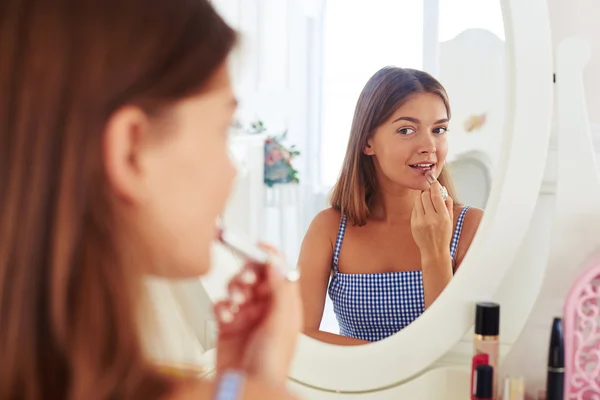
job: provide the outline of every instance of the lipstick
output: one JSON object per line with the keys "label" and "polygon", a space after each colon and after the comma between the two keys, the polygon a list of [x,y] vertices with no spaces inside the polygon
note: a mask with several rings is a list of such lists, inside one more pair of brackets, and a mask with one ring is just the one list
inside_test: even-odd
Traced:
{"label": "lipstick", "polygon": [[[431,171],[425,171],[425,176],[429,184],[431,185],[436,182],[440,182],[436,178]],[[448,197],[448,192],[445,186],[440,186],[440,190],[442,199],[446,201]]]}
{"label": "lipstick", "polygon": [[564,342],[562,320],[561,318],[554,318],[552,326],[549,348],[547,375],[547,381],[546,400],[562,400],[564,392]]}
{"label": "lipstick", "polygon": [[258,246],[252,245],[241,237],[226,231],[219,229],[217,234],[218,240],[235,253],[247,260],[260,265],[266,264],[270,262],[271,258],[270,254],[263,250]]}

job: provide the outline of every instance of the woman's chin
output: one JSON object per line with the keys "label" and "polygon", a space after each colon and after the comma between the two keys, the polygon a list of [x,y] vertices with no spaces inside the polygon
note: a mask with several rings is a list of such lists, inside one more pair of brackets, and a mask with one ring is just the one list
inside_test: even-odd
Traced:
{"label": "woman's chin", "polygon": [[429,183],[424,177],[422,180],[420,179],[417,181],[411,182],[413,183],[409,186],[411,190],[423,191],[429,189],[431,185]]}

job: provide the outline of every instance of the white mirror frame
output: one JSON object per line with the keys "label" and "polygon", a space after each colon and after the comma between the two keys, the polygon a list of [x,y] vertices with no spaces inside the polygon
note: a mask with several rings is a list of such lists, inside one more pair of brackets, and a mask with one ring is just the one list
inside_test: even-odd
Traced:
{"label": "white mirror frame", "polygon": [[509,88],[503,152],[496,169],[488,205],[478,232],[458,274],[431,307],[418,319],[398,334],[369,345],[348,347],[325,344],[304,335],[300,338],[294,363],[290,376],[297,383],[329,391],[344,392],[359,392],[378,389],[411,379],[419,375],[451,349],[473,325],[474,302],[492,299],[514,259],[532,218],[543,176],[551,127],[553,100],[553,57],[549,17],[546,0],[502,0],[507,50]]}

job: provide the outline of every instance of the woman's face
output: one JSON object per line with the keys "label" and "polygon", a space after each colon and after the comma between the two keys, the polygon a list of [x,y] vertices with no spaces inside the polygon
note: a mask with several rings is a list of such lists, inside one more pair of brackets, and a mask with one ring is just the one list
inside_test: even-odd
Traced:
{"label": "woman's face", "polygon": [[417,190],[425,190],[430,187],[424,173],[430,169],[437,178],[443,168],[448,148],[447,139],[448,115],[443,101],[438,95],[429,93],[420,93],[413,96],[394,112],[391,118],[378,127],[368,141],[368,145],[364,150],[365,154],[373,156],[378,179],[407,188]]}
{"label": "woman's face", "polygon": [[168,277],[181,278],[195,276],[205,273],[210,265],[211,244],[215,237],[215,222],[224,207],[235,176],[235,169],[228,155],[227,133],[236,105],[227,69],[224,65],[215,74],[209,86],[203,93],[177,103],[166,119],[158,121],[150,119],[138,109],[132,107],[120,110],[111,119],[107,127],[104,154],[108,178],[117,195],[124,224],[135,233],[148,273]]}

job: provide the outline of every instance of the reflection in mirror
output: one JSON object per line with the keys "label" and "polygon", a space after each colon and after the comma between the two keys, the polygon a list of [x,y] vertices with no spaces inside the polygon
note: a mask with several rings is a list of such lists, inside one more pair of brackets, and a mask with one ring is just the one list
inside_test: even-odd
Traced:
{"label": "reflection in mirror", "polygon": [[[326,6],[322,130],[322,184],[333,187],[329,206],[314,218],[304,238],[298,262],[302,272],[302,289],[305,308],[305,333],[314,338],[335,344],[352,345],[380,340],[401,330],[421,315],[442,291],[459,268],[479,225],[491,185],[492,170],[496,160],[503,128],[505,71],[501,12],[499,2],[452,2],[401,2],[350,6],[346,3],[328,1]],[[394,47],[403,50],[395,52],[384,46],[365,46],[364,52],[344,50],[344,46],[380,42],[387,37],[394,37]],[[430,186],[424,174],[428,168],[448,190],[451,198],[445,204],[440,201],[437,183]],[[404,14],[411,35],[399,38],[393,23],[386,23],[385,19]],[[345,14],[354,12],[370,28],[357,31]],[[366,77],[387,63],[416,69],[385,68],[373,75],[363,88]],[[481,10],[463,16],[462,11],[473,7]],[[438,33],[433,42],[427,28]],[[427,69],[441,81],[425,73],[420,69]],[[348,140],[347,149],[339,145]]]}
{"label": "reflection in mirror", "polygon": [[[331,207],[319,213],[313,221],[304,239],[298,263],[302,274],[301,283],[304,305],[306,333],[312,337],[336,344],[360,344],[380,340],[401,330],[421,315],[443,290],[459,267],[479,225],[483,211],[458,202],[450,176],[445,166],[450,141],[448,130],[451,113],[445,89],[434,77],[419,70],[387,67],[378,71],[367,83],[359,97],[353,119],[346,153],[340,174],[331,194]],[[326,294],[330,297],[339,326],[339,335],[319,330]]]}
{"label": "reflection in mirror", "polygon": [[[505,107],[505,48],[500,0],[431,0],[351,2],[339,0],[307,1],[240,1],[214,1],[231,24],[240,28],[246,40],[233,60],[232,73],[241,102],[238,127],[232,131],[231,149],[241,172],[224,215],[225,225],[256,240],[268,241],[283,250],[292,265],[298,260],[306,319],[305,334],[328,343],[353,345],[376,341],[396,333],[418,318],[443,290],[459,269],[482,217],[499,154]],[[445,187],[450,198],[443,202],[440,187]],[[249,23],[251,15],[257,15],[258,26]],[[430,184],[429,173],[440,182]],[[213,275],[211,282],[225,281]]]}

